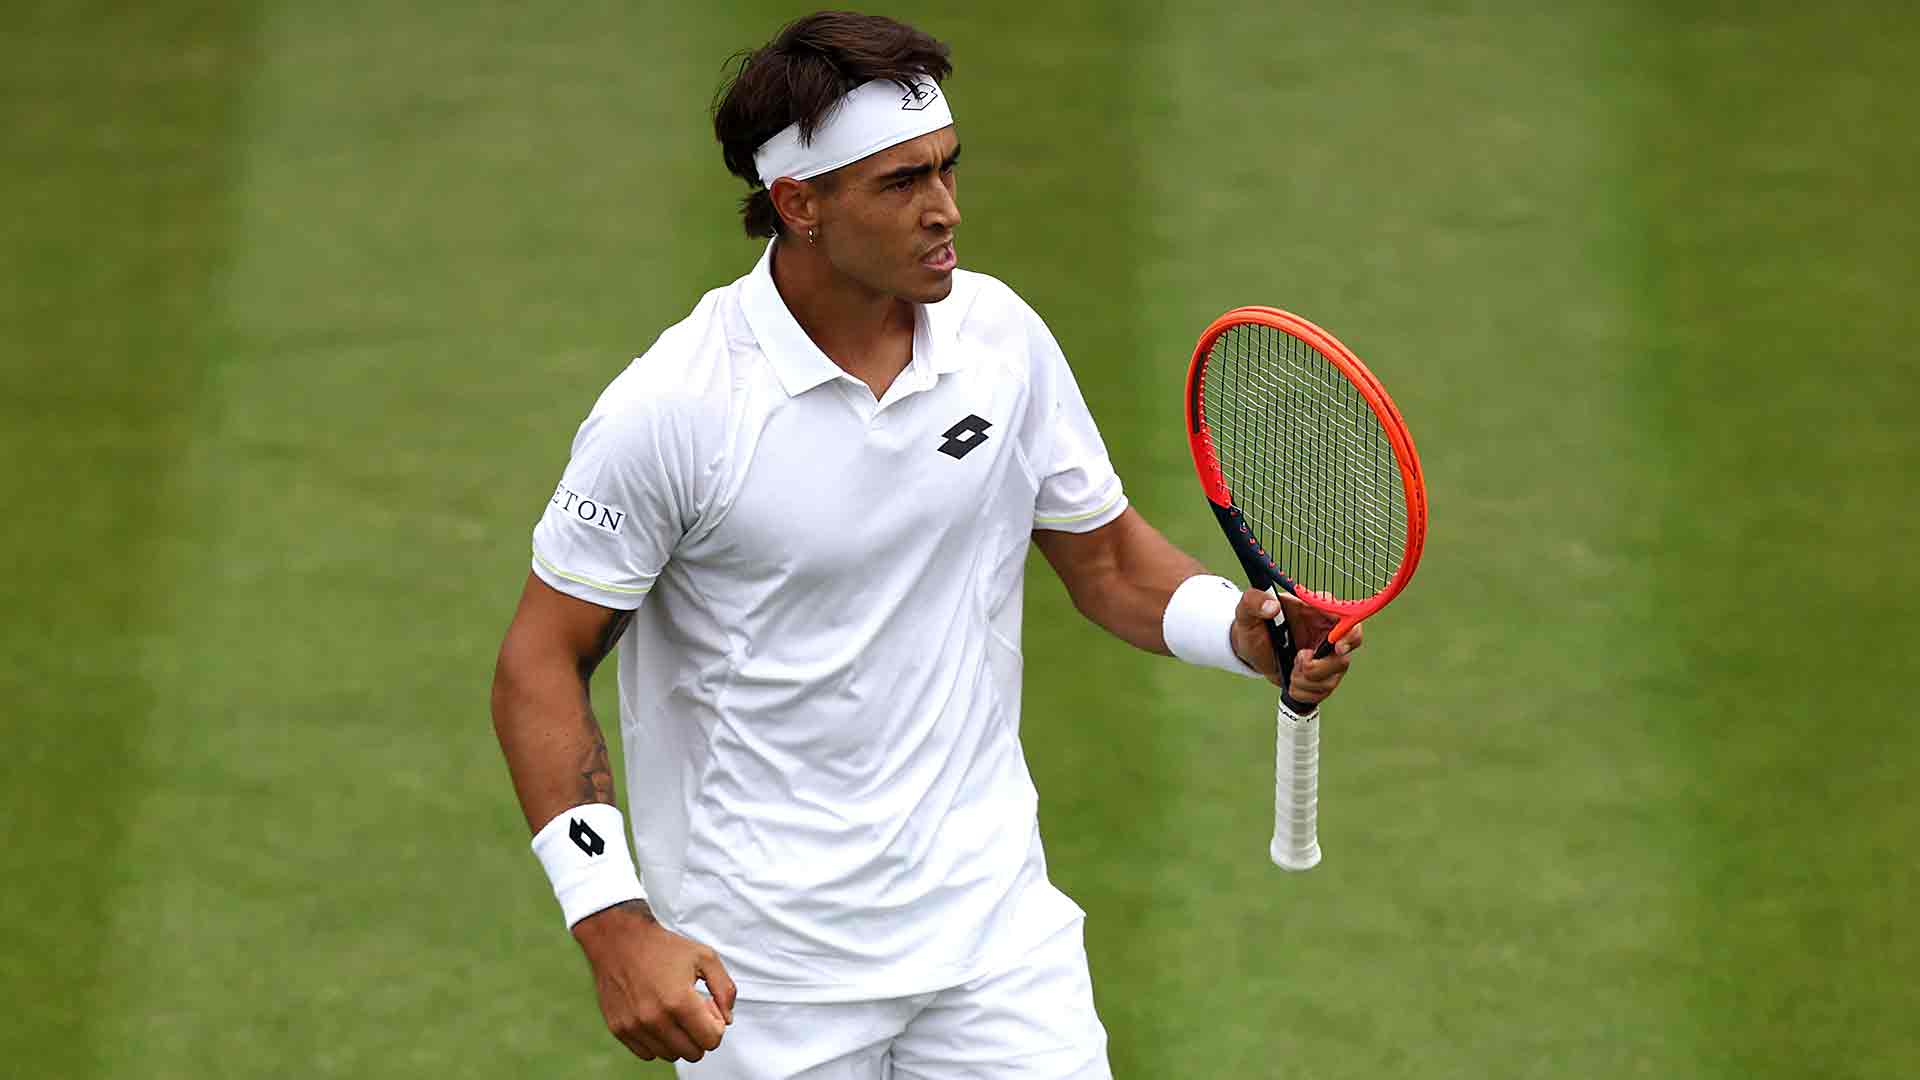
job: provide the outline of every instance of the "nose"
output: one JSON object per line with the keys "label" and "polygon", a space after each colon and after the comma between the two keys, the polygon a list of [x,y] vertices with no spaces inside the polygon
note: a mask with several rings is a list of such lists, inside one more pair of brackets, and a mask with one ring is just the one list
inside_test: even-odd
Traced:
{"label": "nose", "polygon": [[923,216],[923,225],[929,229],[951,231],[961,223],[961,215],[953,192],[946,182],[937,182],[933,186],[934,192],[932,201]]}

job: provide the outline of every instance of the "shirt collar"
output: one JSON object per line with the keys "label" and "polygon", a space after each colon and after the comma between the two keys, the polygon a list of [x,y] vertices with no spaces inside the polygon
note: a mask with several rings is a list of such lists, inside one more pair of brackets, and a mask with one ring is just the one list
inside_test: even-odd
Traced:
{"label": "shirt collar", "polygon": [[[769,242],[757,265],[744,280],[741,297],[742,308],[752,332],[787,394],[793,397],[840,377],[850,377],[818,348],[790,312],[771,277],[775,240]],[[963,313],[952,295],[934,305],[916,305],[915,364],[923,360],[919,350],[926,349],[926,360],[935,376],[964,368],[963,351],[957,347],[958,324]]]}

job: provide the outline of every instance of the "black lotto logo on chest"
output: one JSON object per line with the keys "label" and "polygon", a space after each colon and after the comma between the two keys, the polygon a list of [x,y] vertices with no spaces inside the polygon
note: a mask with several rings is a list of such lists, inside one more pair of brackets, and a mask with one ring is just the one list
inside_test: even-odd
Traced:
{"label": "black lotto logo on chest", "polygon": [[986,432],[993,424],[977,415],[970,414],[943,432],[944,442],[938,447],[938,451],[960,460],[988,439]]}

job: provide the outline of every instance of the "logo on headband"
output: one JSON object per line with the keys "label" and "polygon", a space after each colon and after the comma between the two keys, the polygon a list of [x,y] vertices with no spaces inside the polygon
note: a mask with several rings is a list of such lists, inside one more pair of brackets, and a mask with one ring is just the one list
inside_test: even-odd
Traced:
{"label": "logo on headband", "polygon": [[902,111],[921,111],[928,107],[938,96],[938,91],[932,82],[914,82],[909,84],[907,91],[902,98]]}

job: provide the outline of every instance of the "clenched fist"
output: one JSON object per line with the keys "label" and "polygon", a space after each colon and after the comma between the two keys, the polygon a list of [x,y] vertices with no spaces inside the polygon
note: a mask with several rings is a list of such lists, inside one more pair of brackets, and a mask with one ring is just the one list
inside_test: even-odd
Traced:
{"label": "clenched fist", "polygon": [[[576,923],[573,930],[594,972],[602,1013],[611,1032],[641,1059],[700,1061],[706,1052],[718,1048],[726,1025],[731,1023],[736,988],[714,950],[667,930],[656,921],[643,901],[635,900],[606,909]],[[702,996],[693,988],[696,980],[704,983],[712,997]]]}

